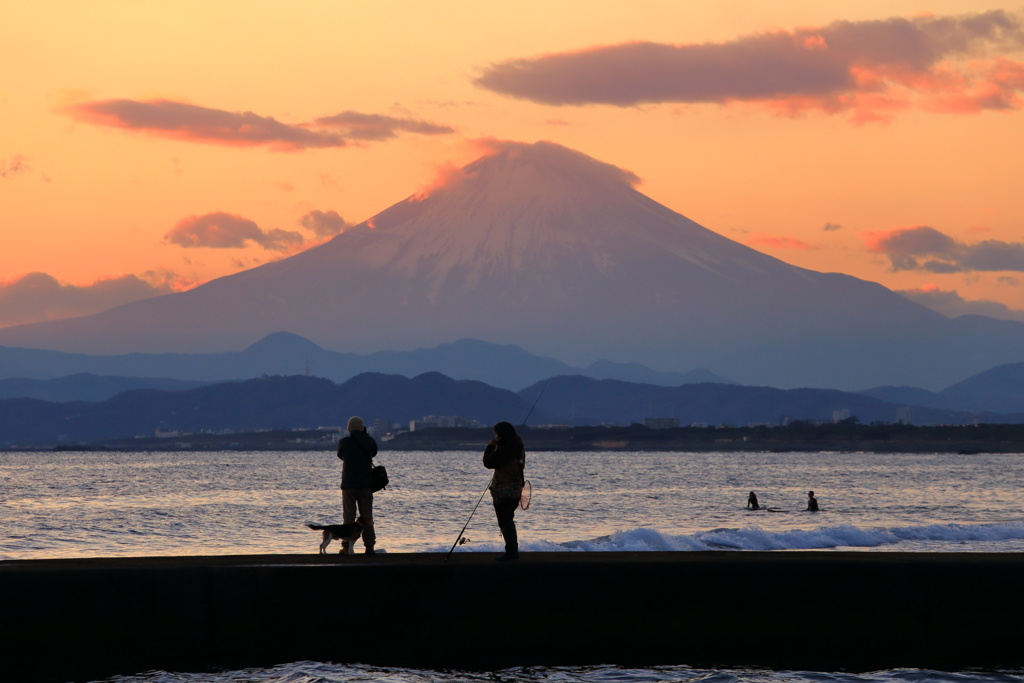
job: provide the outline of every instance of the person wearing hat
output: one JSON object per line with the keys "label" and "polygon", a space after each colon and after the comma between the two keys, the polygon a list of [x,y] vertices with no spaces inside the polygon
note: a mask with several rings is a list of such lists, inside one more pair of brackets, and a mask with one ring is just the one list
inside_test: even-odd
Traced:
{"label": "person wearing hat", "polygon": [[[377,453],[377,445],[374,439],[369,435],[362,419],[356,415],[348,419],[347,428],[349,435],[339,441],[338,456],[342,461],[342,476],[341,483],[343,510],[343,524],[352,524],[357,518],[357,509],[363,525],[361,537],[367,554],[373,554],[376,539],[374,528],[372,510],[373,499],[372,476],[373,458]],[[341,553],[348,554],[351,550],[348,540],[343,540]]]}

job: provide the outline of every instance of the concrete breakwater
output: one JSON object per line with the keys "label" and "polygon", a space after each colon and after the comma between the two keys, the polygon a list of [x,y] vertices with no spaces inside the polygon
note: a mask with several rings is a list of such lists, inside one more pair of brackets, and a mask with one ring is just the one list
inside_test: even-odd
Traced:
{"label": "concrete breakwater", "polygon": [[394,554],[370,556],[294,555],[0,561],[0,636],[5,655],[0,666],[3,680],[80,681],[150,670],[193,671],[232,669],[306,660],[444,669],[496,669],[519,665],[621,664],[626,665],[759,666],[794,670],[863,671],[903,666],[949,670],[1024,666],[1024,555],[837,552],[661,552],[653,553],[526,553],[518,563],[495,563],[490,553]]}

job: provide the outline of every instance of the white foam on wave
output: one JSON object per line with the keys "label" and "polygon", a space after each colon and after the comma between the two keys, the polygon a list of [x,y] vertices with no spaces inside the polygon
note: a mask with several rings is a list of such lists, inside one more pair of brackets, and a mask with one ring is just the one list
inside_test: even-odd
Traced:
{"label": "white foam on wave", "polygon": [[[638,528],[592,539],[558,543],[544,541],[522,542],[520,550],[532,552],[563,552],[567,551],[596,552],[746,550],[751,551],[828,549],[841,547],[872,548],[908,542],[936,541],[943,542],[998,542],[1024,539],[1024,521],[986,524],[944,524],[883,528],[861,528],[849,525],[843,525],[806,530],[769,531],[756,527],[714,529],[687,535],[669,535],[650,528]],[[455,552],[500,552],[504,547],[499,543],[468,543],[458,547]],[[433,548],[431,552],[447,552],[450,548]]]}

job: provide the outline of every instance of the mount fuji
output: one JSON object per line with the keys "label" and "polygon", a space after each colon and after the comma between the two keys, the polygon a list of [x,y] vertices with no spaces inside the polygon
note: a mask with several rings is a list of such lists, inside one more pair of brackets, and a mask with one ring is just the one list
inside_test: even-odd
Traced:
{"label": "mount fuji", "polygon": [[879,385],[904,385],[936,390],[999,364],[1024,361],[1024,324],[973,316],[949,319],[870,281],[795,267],[714,233],[638,192],[635,175],[553,143],[496,143],[493,152],[452,174],[443,185],[400,202],[320,246],[285,259],[215,280],[189,291],[135,302],[93,316],[0,329],[0,345],[102,354],[145,352],[206,353],[241,349],[273,332],[288,331],[335,350],[359,353],[420,348],[467,338],[511,345],[577,365],[599,361],[638,362],[659,370],[684,372],[700,367],[747,384],[862,389]]}

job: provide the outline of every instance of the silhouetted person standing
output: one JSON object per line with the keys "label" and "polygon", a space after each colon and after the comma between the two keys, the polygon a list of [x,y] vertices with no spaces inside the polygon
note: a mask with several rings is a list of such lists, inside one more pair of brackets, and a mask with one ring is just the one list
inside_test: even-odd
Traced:
{"label": "silhouetted person standing", "polygon": [[[343,462],[341,483],[343,510],[343,524],[351,524],[357,519],[357,508],[363,523],[362,536],[366,554],[374,554],[375,536],[372,509],[373,498],[372,461],[378,450],[375,440],[369,435],[361,418],[353,415],[348,421],[347,428],[349,435],[339,441],[338,456]],[[342,540],[342,554],[350,553],[349,540]]]}
{"label": "silhouetted person standing", "polygon": [[489,488],[499,527],[505,542],[505,553],[498,560],[518,560],[518,537],[514,519],[515,511],[520,502],[525,482],[525,446],[512,424],[505,422],[498,422],[493,429],[495,437],[487,445],[483,458],[484,466],[495,471]]}
{"label": "silhouetted person standing", "polygon": [[817,500],[814,495],[814,491],[808,491],[808,495],[807,506],[806,511],[812,511],[816,512],[819,511],[819,508]]}
{"label": "silhouetted person standing", "polygon": [[760,508],[757,497],[755,492],[751,491],[748,497],[747,502],[747,508],[754,510],[759,510]]}

